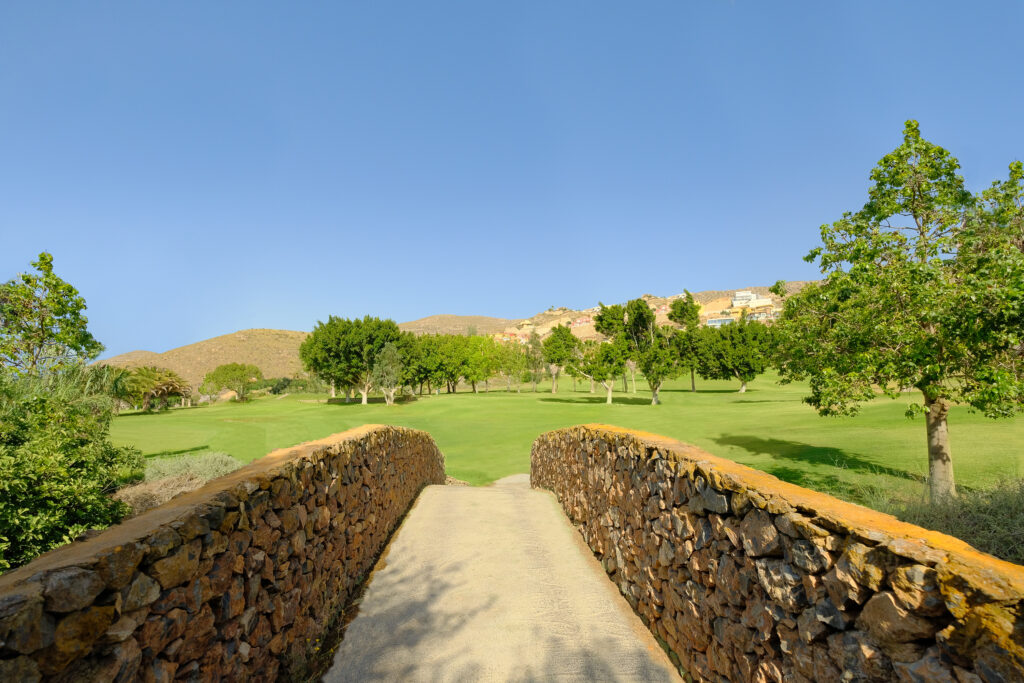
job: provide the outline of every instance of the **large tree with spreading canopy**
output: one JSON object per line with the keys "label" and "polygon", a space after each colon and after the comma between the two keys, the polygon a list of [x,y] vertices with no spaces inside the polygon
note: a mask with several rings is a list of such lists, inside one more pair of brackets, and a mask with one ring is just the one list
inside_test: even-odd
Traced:
{"label": "large tree with spreading canopy", "polygon": [[821,228],[822,245],[809,252],[806,260],[817,263],[825,279],[786,299],[778,340],[780,370],[785,380],[808,379],[811,393],[805,400],[823,415],[849,415],[881,393],[896,398],[909,388],[920,397],[907,411],[909,415],[925,413],[931,499],[936,502],[956,495],[947,419],[951,406],[963,403],[991,417],[1005,417],[1021,410],[1024,399],[1024,259],[1022,234],[1022,168],[1019,162],[1012,164],[1008,181],[996,183],[978,199],[966,189],[957,160],[946,150],[922,138],[916,121],[906,122],[902,144],[881,159],[872,172],[868,200],[861,209]]}

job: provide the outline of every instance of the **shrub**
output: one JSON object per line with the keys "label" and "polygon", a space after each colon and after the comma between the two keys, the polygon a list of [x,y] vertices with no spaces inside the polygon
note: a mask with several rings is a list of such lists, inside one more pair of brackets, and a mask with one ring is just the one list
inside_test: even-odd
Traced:
{"label": "shrub", "polygon": [[76,366],[44,377],[0,375],[0,571],[26,563],[41,553],[70,541],[87,529],[107,526],[120,520],[128,512],[127,505],[108,496],[122,483],[136,475],[141,468],[140,454],[132,448],[118,448],[108,441],[108,432],[114,405],[105,382],[106,369]]}
{"label": "shrub", "polygon": [[145,481],[151,481],[184,474],[191,474],[199,477],[206,481],[231,472],[241,467],[243,463],[226,453],[220,452],[197,453],[173,457],[150,458],[145,462]]}
{"label": "shrub", "polygon": [[115,494],[115,498],[129,506],[133,514],[137,515],[163,504],[178,495],[199,488],[210,480],[231,472],[241,467],[243,463],[227,454],[218,452],[210,452],[173,457],[155,458],[148,460],[145,467],[145,480],[141,483],[123,488]]}

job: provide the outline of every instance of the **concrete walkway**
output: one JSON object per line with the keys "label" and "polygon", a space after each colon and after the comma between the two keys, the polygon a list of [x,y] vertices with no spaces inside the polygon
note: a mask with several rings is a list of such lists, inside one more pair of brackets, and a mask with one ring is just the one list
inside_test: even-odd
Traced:
{"label": "concrete walkway", "polygon": [[680,679],[659,646],[614,587],[550,494],[530,489],[527,475],[515,475],[488,487],[432,486],[425,489],[376,568],[357,615],[349,626],[324,681],[521,681],[544,680],[595,681],[676,681]]}

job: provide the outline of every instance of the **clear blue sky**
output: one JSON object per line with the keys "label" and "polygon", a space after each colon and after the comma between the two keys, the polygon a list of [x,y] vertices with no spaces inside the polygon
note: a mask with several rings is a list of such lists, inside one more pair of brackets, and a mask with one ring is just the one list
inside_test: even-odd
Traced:
{"label": "clear blue sky", "polygon": [[1007,164],[1024,156],[1023,2],[445,2],[8,2],[0,10],[0,281],[22,272],[42,249],[54,253],[56,271],[86,296],[91,329],[113,354],[139,348],[158,351],[247,327],[306,329],[327,316],[381,315],[401,321],[437,313],[525,317],[553,305],[584,307],[641,295],[740,287],[816,276],[800,258],[818,242],[818,227],[863,204],[870,168],[899,141],[904,119],[918,118],[925,137],[952,150],[974,190],[1006,174]]}

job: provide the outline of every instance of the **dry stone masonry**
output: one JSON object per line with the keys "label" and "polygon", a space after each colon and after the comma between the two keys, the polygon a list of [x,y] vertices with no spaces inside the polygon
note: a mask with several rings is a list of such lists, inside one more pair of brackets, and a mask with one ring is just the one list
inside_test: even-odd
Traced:
{"label": "dry stone masonry", "polygon": [[551,490],[619,589],[684,672],[697,681],[859,681],[1010,682],[1024,680],[1024,567],[996,560],[951,537],[900,522],[894,518],[780,481],[773,477],[663,437],[598,425],[587,425],[545,433],[534,443],[531,456],[531,484]]}
{"label": "dry stone masonry", "polygon": [[363,579],[422,487],[445,482],[443,456],[427,433],[402,428],[371,425],[273,453],[242,469],[94,537],[48,553],[28,565],[0,577],[0,681],[71,681],[274,680],[289,662],[304,662],[312,643],[324,633]]}

